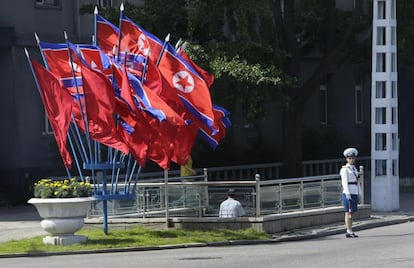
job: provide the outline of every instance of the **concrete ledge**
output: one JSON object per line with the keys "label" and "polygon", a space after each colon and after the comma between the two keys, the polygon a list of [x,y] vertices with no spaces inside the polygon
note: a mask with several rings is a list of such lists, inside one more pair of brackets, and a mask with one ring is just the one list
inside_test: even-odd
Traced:
{"label": "concrete ledge", "polygon": [[[172,217],[167,220],[166,218],[140,218],[136,217],[120,218],[109,218],[107,223],[116,225],[119,224],[132,224],[137,223],[161,227],[169,227],[190,229],[197,230],[230,229],[234,230],[252,228],[257,231],[263,231],[267,233],[275,233],[284,232],[296,229],[335,223],[344,221],[344,214],[342,205],[334,207],[321,208],[267,215],[260,217],[244,217],[232,219],[224,219],[213,217]],[[371,217],[371,205],[358,205],[359,211],[352,216],[358,220],[363,219],[367,219]],[[102,223],[102,218],[85,219],[85,224],[95,224]]]}
{"label": "concrete ledge", "polygon": [[[201,230],[224,229],[243,229],[252,228],[258,231],[263,231],[267,233],[275,233],[288,231],[303,228],[328,224],[344,221],[344,216],[343,207],[329,207],[331,208],[317,209],[268,215],[261,217],[254,217],[230,219],[208,218],[172,218],[170,224],[177,228],[181,228]],[[366,219],[370,217],[371,213],[371,205],[359,205],[359,211],[352,216],[356,219]]]}

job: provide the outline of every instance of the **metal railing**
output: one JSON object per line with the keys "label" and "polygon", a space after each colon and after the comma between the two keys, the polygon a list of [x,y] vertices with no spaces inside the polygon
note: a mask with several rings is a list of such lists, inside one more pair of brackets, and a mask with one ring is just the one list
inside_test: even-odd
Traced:
{"label": "metal railing", "polygon": [[[236,189],[238,199],[242,204],[246,212],[246,216],[255,217],[292,211],[322,208],[341,205],[342,199],[341,180],[339,174],[306,177],[300,178],[268,180],[262,180],[259,174],[254,175],[255,180],[241,180],[209,181],[206,168],[202,175],[190,177],[176,177],[168,178],[166,173],[164,178],[155,179],[151,182],[141,182],[137,183],[136,198],[132,200],[113,200],[108,202],[108,216],[137,217],[163,217],[167,218],[172,217],[217,217],[220,204],[226,197],[226,193],[230,187]],[[99,200],[93,206],[90,217],[101,216]],[[363,185],[364,174],[362,165],[360,169],[361,184]]]}
{"label": "metal railing", "polygon": [[[282,163],[263,163],[265,164],[242,165],[219,167],[208,167],[207,169],[209,181],[214,181],[237,180],[242,179],[247,180],[254,178],[255,174],[260,174],[262,180],[280,179],[281,170],[283,166]],[[326,175],[339,173],[341,166],[345,164],[345,160],[342,158],[337,159],[303,161],[303,177]],[[164,172],[144,172],[140,175],[140,179],[145,181],[152,180],[156,181],[164,177]],[[360,165],[366,167],[366,171],[370,171],[370,157],[358,157],[357,162]],[[179,170],[168,171],[169,176],[179,176],[180,172]],[[202,173],[204,169],[196,169],[198,173]]]}

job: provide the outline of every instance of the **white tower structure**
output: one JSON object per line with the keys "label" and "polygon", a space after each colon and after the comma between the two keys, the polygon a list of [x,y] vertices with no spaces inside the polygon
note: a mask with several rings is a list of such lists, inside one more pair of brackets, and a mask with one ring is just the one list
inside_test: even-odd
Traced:
{"label": "white tower structure", "polygon": [[373,0],[373,27],[372,50],[371,118],[371,202],[372,210],[377,211],[391,211],[399,209],[399,148],[398,123],[397,69],[396,0]]}

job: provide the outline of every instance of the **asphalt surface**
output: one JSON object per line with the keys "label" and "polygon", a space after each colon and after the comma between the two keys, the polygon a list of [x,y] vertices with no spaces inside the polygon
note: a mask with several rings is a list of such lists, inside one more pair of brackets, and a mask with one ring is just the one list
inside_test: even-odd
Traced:
{"label": "asphalt surface", "polygon": [[[40,226],[41,219],[34,207],[30,205],[21,205],[17,206],[0,206],[0,243],[13,240],[17,240],[47,234]],[[227,241],[211,243],[198,243],[191,245],[175,245],[167,247],[163,246],[156,249],[189,247],[196,246],[219,246],[249,244],[285,242],[309,239],[337,234],[345,233],[344,225],[343,221],[333,224],[309,227],[304,229],[299,229],[283,233],[274,234],[272,241]],[[400,210],[393,212],[372,212],[370,218],[361,220],[355,219],[353,226],[354,233],[360,230],[395,224],[399,224],[405,222],[414,221],[414,192],[404,192],[400,194]],[[0,254],[0,258],[5,257],[13,257],[13,254]],[[145,250],[144,247],[138,250]],[[149,247],[148,250],[155,248]],[[16,257],[22,255],[15,255]]]}

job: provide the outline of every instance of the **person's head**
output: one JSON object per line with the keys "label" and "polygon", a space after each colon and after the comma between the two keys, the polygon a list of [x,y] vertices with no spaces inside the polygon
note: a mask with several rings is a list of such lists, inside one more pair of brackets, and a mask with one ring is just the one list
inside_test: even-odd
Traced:
{"label": "person's head", "polygon": [[229,189],[227,193],[227,196],[231,198],[234,198],[236,196],[235,189]]}
{"label": "person's head", "polygon": [[347,163],[350,164],[354,164],[355,162],[356,157],[358,154],[358,150],[355,148],[348,148],[344,150],[343,154],[346,159]]}

